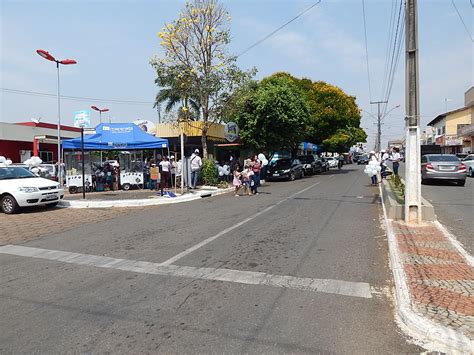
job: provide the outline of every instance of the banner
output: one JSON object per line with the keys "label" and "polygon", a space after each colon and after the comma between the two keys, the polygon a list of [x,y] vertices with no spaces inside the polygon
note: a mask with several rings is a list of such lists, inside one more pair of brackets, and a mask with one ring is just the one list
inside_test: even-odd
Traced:
{"label": "banner", "polygon": [[86,128],[90,127],[91,120],[90,119],[90,111],[84,110],[80,111],[75,111],[74,114],[74,127],[80,128],[82,127]]}

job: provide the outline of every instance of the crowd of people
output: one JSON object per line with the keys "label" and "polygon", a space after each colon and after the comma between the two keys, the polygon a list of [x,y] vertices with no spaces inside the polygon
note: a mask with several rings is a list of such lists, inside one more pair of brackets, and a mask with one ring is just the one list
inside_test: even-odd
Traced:
{"label": "crowd of people", "polygon": [[[244,195],[250,196],[259,194],[259,189],[262,179],[265,177],[268,161],[263,153],[257,155],[250,155],[244,161],[242,169],[240,165],[235,159],[231,160],[231,167],[233,180],[232,181],[234,188],[234,193],[236,197],[240,196],[239,192],[242,188]],[[233,160],[235,164],[232,164]]]}
{"label": "crowd of people", "polygon": [[[364,171],[371,179],[371,185],[375,186],[381,182],[385,178],[390,175],[399,175],[399,169],[401,158],[399,149],[395,147],[389,150],[382,149],[379,154],[372,150],[369,154],[369,158],[368,165]],[[390,162],[392,166],[392,170],[390,170],[389,166]]]}

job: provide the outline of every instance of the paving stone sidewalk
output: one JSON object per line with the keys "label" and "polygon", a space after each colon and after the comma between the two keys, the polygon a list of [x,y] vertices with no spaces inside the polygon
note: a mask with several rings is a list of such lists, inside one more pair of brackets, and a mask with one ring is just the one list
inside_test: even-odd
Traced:
{"label": "paving stone sidewalk", "polygon": [[413,311],[419,315],[435,323],[462,333],[470,339],[474,340],[474,269],[443,232],[433,223],[426,223],[421,226],[408,226],[400,221],[390,221],[395,234],[410,294],[410,300]]}

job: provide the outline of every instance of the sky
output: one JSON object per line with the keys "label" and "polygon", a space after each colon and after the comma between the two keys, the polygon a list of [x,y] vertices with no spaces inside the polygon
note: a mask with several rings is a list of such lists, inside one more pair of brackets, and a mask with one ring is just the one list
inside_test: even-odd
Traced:
{"label": "sky", "polygon": [[[55,63],[46,61],[35,53],[36,49],[45,49],[59,59],[75,59],[78,64],[60,67],[60,95],[86,98],[82,101],[61,99],[61,123],[72,125],[74,111],[89,109],[91,105],[110,108],[110,113],[103,114],[103,121],[128,122],[138,119],[159,120],[153,104],[158,89],[154,83],[155,73],[149,63],[151,56],[163,54],[157,34],[163,26],[177,18],[185,1],[152,0],[0,0],[1,37],[0,52],[0,122],[21,122],[40,117],[43,122],[57,122],[57,80]],[[355,97],[360,108],[364,109],[361,125],[369,134],[368,145],[373,146],[376,132],[375,117],[378,108],[369,101],[384,100],[383,88],[392,9],[394,0],[365,0],[370,90],[368,77],[362,6],[362,0],[323,0],[318,5],[265,41],[238,58],[238,65],[243,69],[257,68],[256,80],[283,70],[295,76],[325,81],[341,88],[347,93]],[[422,126],[444,111],[462,107],[464,103],[464,92],[473,85],[473,10],[469,0],[453,0],[467,26],[465,29],[450,0],[418,0],[420,91]],[[238,54],[316,2],[315,0],[221,0],[232,17],[229,53]],[[403,137],[405,108],[404,67],[404,43],[386,110],[401,105],[384,118],[382,130],[382,142]],[[52,96],[24,95],[10,90],[46,93]],[[92,112],[92,124],[98,124],[98,113]],[[135,101],[140,103],[111,102],[103,100]]]}

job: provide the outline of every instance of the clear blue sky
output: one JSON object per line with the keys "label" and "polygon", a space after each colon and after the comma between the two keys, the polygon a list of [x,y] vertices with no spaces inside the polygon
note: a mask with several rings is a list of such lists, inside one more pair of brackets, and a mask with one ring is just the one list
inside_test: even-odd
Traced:
{"label": "clear blue sky", "polygon": [[[161,53],[157,33],[164,23],[174,20],[182,7],[184,1],[147,1],[143,0],[101,1],[33,0],[11,1],[1,0],[1,88],[56,94],[56,70],[54,64],[46,61],[34,53],[37,48],[45,49],[60,59],[73,58],[79,64],[61,68],[61,95],[123,100],[153,101],[157,91],[154,81],[154,72],[148,62],[153,55]],[[245,69],[254,66],[258,69],[257,79],[279,71],[286,71],[296,76],[304,76],[316,80],[323,80],[339,86],[348,93],[355,96],[360,107],[375,114],[377,108],[370,105],[365,52],[362,10],[362,0],[323,0],[320,4],[268,40],[239,58],[239,65]],[[463,106],[463,94],[473,83],[473,48],[472,43],[450,0],[419,0],[420,82],[423,125],[445,109],[445,98],[449,99],[448,110]],[[232,40],[229,51],[237,54],[315,2],[296,0],[257,1],[243,0],[222,1],[232,16]],[[365,0],[372,95],[372,100],[381,100],[392,0]],[[1,91],[1,122],[18,122],[40,117],[47,122],[57,122],[56,102],[54,98],[22,95]],[[104,103],[99,100],[81,101],[62,100],[62,123],[73,124],[73,111],[88,109],[90,105],[109,107],[114,121],[123,122],[138,119],[157,120],[157,114],[151,105]],[[400,104],[401,108],[393,111],[385,120],[383,141],[403,136],[404,94],[404,53],[402,52],[388,108]],[[469,0],[454,0],[471,33],[473,29],[472,9]],[[361,126],[367,129],[372,143],[375,131],[374,119],[365,113]],[[93,123],[97,123],[99,117],[93,112]]]}

